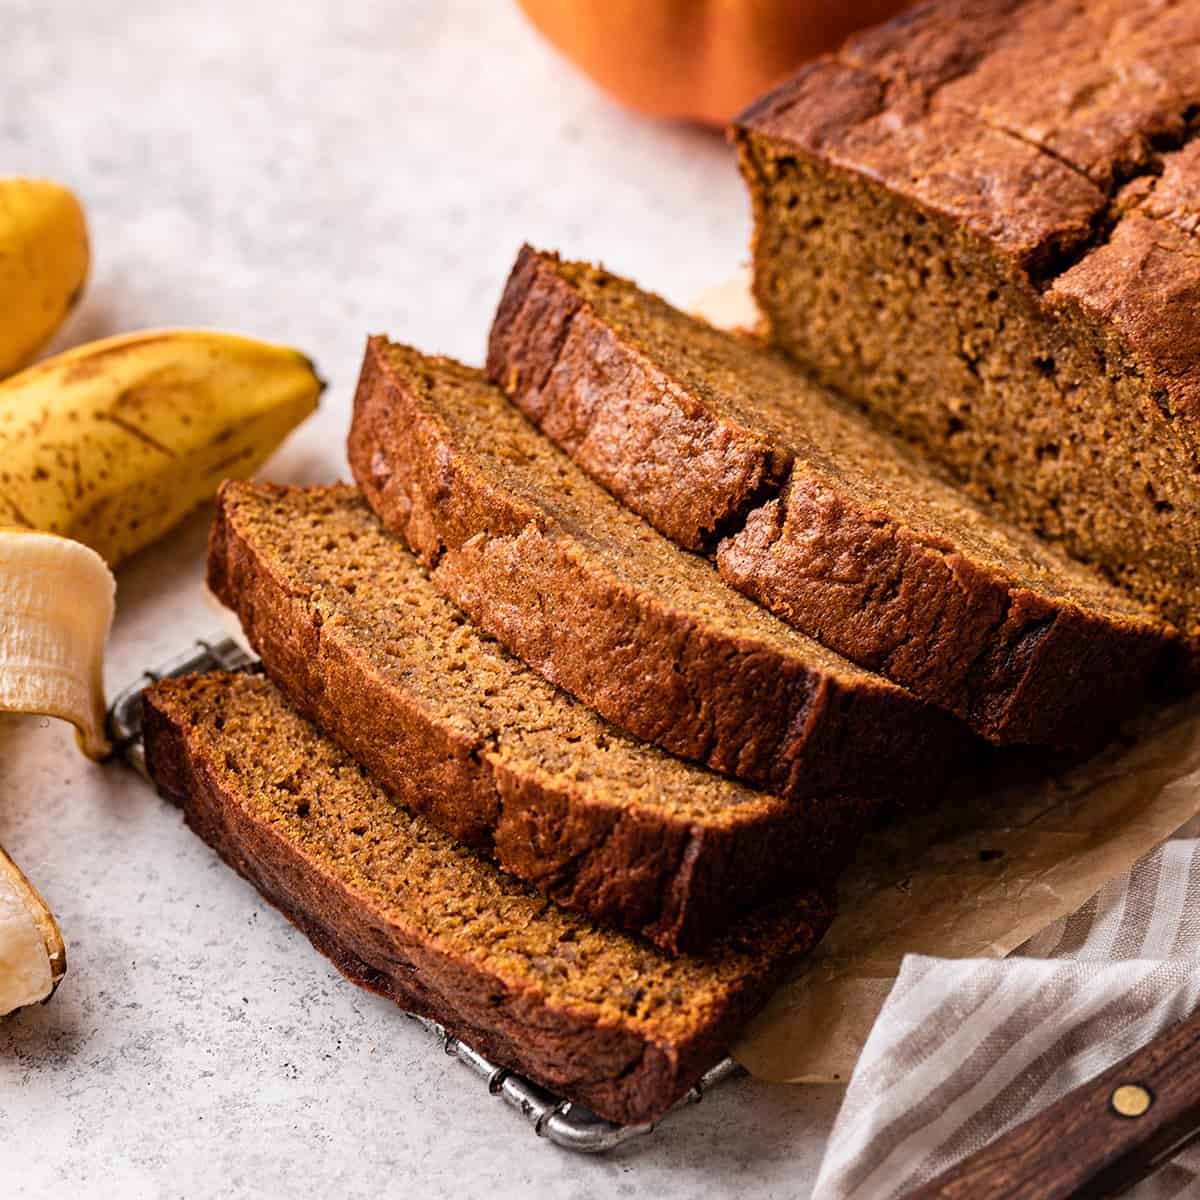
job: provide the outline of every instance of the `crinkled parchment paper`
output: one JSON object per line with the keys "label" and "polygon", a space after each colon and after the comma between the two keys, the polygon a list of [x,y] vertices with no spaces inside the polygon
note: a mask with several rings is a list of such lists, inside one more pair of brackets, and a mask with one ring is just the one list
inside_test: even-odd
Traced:
{"label": "crinkled parchment paper", "polygon": [[847,1079],[906,952],[949,958],[1004,957],[1057,918],[1071,912],[1200,811],[1200,699],[1140,718],[1123,739],[1089,761],[1051,773],[998,756],[994,765],[961,782],[934,812],[872,834],[840,886],[840,914],[821,945],[777,995],[735,1048],[734,1056],[757,1076],[774,1081],[829,1081]]}
{"label": "crinkled parchment paper", "polygon": [[[1000,753],[961,782],[937,809],[871,835],[840,885],[840,914],[823,942],[778,993],[734,1049],[734,1056],[755,1075],[774,1082],[823,1082],[847,1080],[906,953],[949,958],[1004,957],[1057,918],[1071,912],[1200,811],[1200,698],[1186,703],[1146,713],[1128,725],[1124,736],[1090,761],[1051,769],[1031,756]],[[700,298],[696,311],[726,327],[754,327],[756,316],[745,273]]]}

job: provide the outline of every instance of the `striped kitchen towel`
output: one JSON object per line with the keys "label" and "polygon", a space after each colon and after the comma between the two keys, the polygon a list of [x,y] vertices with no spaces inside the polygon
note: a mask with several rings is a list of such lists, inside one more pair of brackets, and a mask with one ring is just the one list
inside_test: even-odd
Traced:
{"label": "striped kitchen towel", "polygon": [[[1054,923],[1005,960],[948,960],[909,955],[872,1030],[851,1079],[813,1193],[817,1200],[875,1200],[903,1196],[1127,1055],[1200,1007],[1200,823],[1197,819],[1098,893],[1079,911]],[[1130,1194],[1146,1200],[1200,1193],[1200,1152],[1189,1150]]]}

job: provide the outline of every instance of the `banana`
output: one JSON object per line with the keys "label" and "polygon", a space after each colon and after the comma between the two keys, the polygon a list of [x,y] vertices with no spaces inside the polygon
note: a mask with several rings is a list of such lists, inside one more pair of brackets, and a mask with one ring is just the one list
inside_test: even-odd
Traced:
{"label": "banana", "polygon": [[80,543],[46,533],[0,529],[0,711],[42,714],[68,720],[75,726],[81,749],[91,758],[102,759],[110,751],[105,735],[105,709],[102,674],[104,649],[113,618],[115,580],[99,554]]}
{"label": "banana", "polygon": [[65,945],[54,917],[42,898],[4,850],[0,847],[0,1016],[49,998],[65,974],[66,966]]}
{"label": "banana", "polygon": [[215,491],[225,477],[249,477],[297,423],[314,409],[323,386],[310,361],[296,351],[228,334],[203,331],[170,330],[127,335],[96,342],[47,360],[0,383],[0,524],[48,531],[84,542],[113,566],[157,538]]}
{"label": "banana", "polygon": [[89,268],[89,247],[85,216],[77,199],[68,189],[49,181],[25,179],[1,179],[0,184],[0,377],[7,376],[33,359],[65,319],[81,295]]}

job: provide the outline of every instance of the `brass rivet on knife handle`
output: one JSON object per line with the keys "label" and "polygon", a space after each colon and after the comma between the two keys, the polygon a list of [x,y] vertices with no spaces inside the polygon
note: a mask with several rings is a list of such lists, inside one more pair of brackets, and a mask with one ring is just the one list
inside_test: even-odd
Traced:
{"label": "brass rivet on knife handle", "polygon": [[1131,1119],[1140,1118],[1148,1112],[1154,1101],[1153,1093],[1140,1083],[1120,1084],[1113,1092],[1110,1098],[1111,1108],[1120,1116]]}

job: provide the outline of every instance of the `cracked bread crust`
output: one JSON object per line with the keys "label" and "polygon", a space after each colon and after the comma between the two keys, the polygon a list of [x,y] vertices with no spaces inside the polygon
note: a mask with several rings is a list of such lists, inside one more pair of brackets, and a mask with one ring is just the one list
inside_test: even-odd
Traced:
{"label": "cracked bread crust", "polygon": [[[1132,181],[1117,195],[1116,210],[1119,214],[1105,238],[1055,279],[1045,295],[1046,306],[1065,320],[1094,323],[1107,330],[1137,354],[1138,361],[1151,365],[1150,377],[1159,382],[1166,415],[1194,457],[1194,469],[1200,470],[1200,311],[1200,141],[1193,140],[1160,160],[1161,173]],[[1196,58],[1200,63],[1200,22],[1198,18]]]}
{"label": "cracked bread crust", "polygon": [[294,705],[372,772],[401,802],[565,906],[642,935],[672,953],[701,946],[719,936],[737,914],[784,894],[830,880],[852,847],[860,819],[854,803],[807,807],[768,796],[632,741],[478,633],[436,592],[404,546],[384,531],[356,489],[345,486],[307,489],[229,482],[221,488],[210,541],[207,581],[218,598],[236,613],[269,674]]}
{"label": "cracked bread crust", "polygon": [[744,919],[737,930],[704,955],[670,959],[650,946],[561,910],[397,806],[343,754],[288,708],[279,693],[262,677],[214,675],[163,681],[146,691],[146,748],[149,771],[161,791],[182,807],[187,824],[314,942],[350,980],[440,1024],[487,1056],[619,1123],[655,1120],[717,1060],[790,962],[812,948],[830,922],[830,913],[818,897],[800,897]]}
{"label": "cracked bread crust", "polygon": [[[629,507],[684,546],[709,546],[722,528],[716,559],[725,580],[823,643],[961,717],[989,741],[1074,747],[1095,745],[1136,701],[1171,635],[1150,614],[1089,571],[1015,527],[993,520],[968,497],[933,478],[923,463],[781,357],[707,325],[598,267],[526,248],[521,249],[492,328],[488,372],[540,428]],[[752,448],[757,455],[752,487],[745,487],[744,461]]]}
{"label": "cracked bread crust", "polygon": [[[775,341],[820,377],[870,410],[989,506],[1101,571],[1184,632],[1195,668],[1200,645],[1200,246],[1193,214],[1200,167],[1200,9],[1179,0],[934,0],[851,41],[748,109],[733,130],[754,207],[755,292]],[[1031,61],[1053,87],[1029,87]]]}
{"label": "cracked bread crust", "polygon": [[[931,213],[950,218],[984,239],[1038,282],[1061,272],[1065,260],[1102,238],[1118,187],[1135,175],[1154,174],[1159,155],[1189,140],[1200,101],[1200,17],[1178,0],[1102,0],[1082,6],[1073,0],[933,0],[881,25],[851,37],[836,54],[820,59],[750,107],[734,124],[735,137],[764,137],[874,179]],[[1029,56],[1034,53],[1053,90],[1028,87]]]}
{"label": "cracked bread crust", "polygon": [[535,431],[477,371],[373,338],[368,345],[349,440],[350,465],[367,499],[386,525],[400,533],[429,567],[434,584],[477,623],[528,663],[629,733],[791,799],[831,796],[883,797],[935,793],[958,759],[964,734],[953,720],[796,632],[722,584],[711,565],[673,546],[618,503]]}

